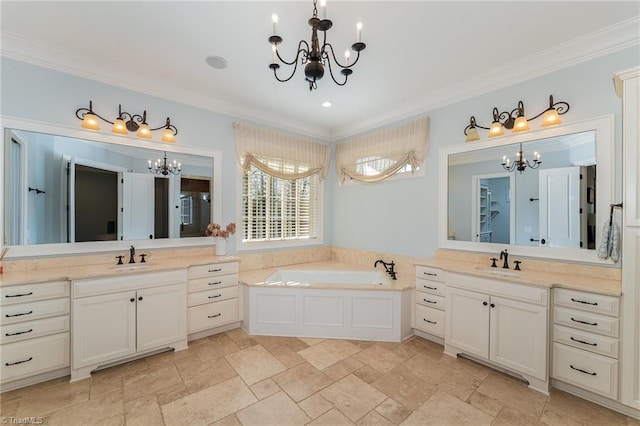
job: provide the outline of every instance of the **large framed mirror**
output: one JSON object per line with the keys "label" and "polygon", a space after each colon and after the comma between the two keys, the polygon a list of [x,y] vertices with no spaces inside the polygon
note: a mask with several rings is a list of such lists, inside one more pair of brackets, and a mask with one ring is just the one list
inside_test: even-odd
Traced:
{"label": "large framed mirror", "polygon": [[[440,185],[439,246],[445,248],[496,253],[507,247],[512,254],[526,256],[600,263],[596,252],[600,239],[602,224],[608,219],[610,206],[614,198],[612,116],[577,123],[440,149]],[[521,159],[528,159],[529,165],[520,170],[512,164]]]}
{"label": "large framed mirror", "polygon": [[207,224],[220,217],[221,209],[220,197],[221,181],[219,152],[82,130],[76,130],[35,123],[3,118],[4,144],[2,154],[4,169],[2,176],[2,236],[3,246],[9,246],[8,258],[95,252],[118,250],[133,244],[141,249],[207,245],[213,242],[203,234]]}

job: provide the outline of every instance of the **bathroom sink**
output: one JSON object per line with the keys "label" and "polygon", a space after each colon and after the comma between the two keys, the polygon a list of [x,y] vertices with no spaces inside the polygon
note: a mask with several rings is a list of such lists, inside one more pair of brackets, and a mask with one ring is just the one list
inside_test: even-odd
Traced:
{"label": "bathroom sink", "polygon": [[493,275],[499,276],[514,277],[520,276],[520,272],[507,270],[503,269],[494,268],[488,267],[490,268],[475,268],[479,271]]}
{"label": "bathroom sink", "polygon": [[115,270],[115,271],[119,272],[128,271],[135,271],[149,269],[153,266],[150,264],[146,263],[144,264],[132,264],[116,265]]}

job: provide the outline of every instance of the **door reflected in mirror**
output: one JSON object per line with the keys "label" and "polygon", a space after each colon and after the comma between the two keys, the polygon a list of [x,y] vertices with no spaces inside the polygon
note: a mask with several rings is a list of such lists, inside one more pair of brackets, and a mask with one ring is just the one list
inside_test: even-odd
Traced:
{"label": "door reflected in mirror", "polygon": [[503,165],[507,158],[511,164],[518,159],[519,143],[449,154],[448,162],[448,240],[512,244],[533,246],[595,249],[596,225],[596,146],[595,131],[588,131],[532,141],[522,143],[523,157],[531,160],[539,154],[541,163],[539,168],[526,167],[522,170],[507,171]]}
{"label": "door reflected in mirror", "polygon": [[5,246],[103,241],[203,237],[212,212],[213,158],[180,153],[167,153],[169,162],[181,162],[181,173],[158,174],[150,172],[149,165],[165,155],[162,151],[116,144],[84,140],[19,130],[10,130],[5,145]]}

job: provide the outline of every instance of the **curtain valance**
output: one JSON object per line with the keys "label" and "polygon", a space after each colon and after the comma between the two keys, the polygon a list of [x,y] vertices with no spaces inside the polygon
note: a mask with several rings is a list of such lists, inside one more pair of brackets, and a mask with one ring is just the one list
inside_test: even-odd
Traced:
{"label": "curtain valance", "polygon": [[239,123],[234,123],[236,142],[237,159],[243,170],[248,171],[252,165],[267,174],[284,179],[300,179],[318,173],[321,178],[325,178],[327,172],[330,154],[329,146],[299,137],[275,132],[267,129],[255,127]]}
{"label": "curtain valance", "polygon": [[384,181],[409,165],[414,172],[424,160],[428,150],[429,118],[426,117],[349,140],[336,146],[336,158],[338,175],[341,182],[350,179],[364,183],[372,183]]}

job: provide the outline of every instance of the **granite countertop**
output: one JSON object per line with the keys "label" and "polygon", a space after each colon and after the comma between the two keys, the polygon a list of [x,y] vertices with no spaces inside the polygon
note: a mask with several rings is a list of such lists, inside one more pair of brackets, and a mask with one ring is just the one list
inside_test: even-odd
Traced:
{"label": "granite countertop", "polygon": [[239,261],[239,257],[229,256],[220,256],[209,255],[205,256],[176,257],[157,261],[159,262],[150,261],[144,264],[138,263],[131,265],[100,264],[79,266],[41,269],[6,273],[0,274],[0,287],[5,286],[67,280],[74,280],[95,278],[163,271],[201,265]]}
{"label": "granite countertop", "polygon": [[[317,283],[304,283],[294,286],[288,286],[281,282],[267,283],[266,280],[272,273],[278,270],[317,270],[330,271],[334,270],[343,271],[349,270],[354,271],[377,271],[385,274],[384,270],[378,270],[360,265],[334,261],[321,261],[300,264],[296,264],[264,269],[242,272],[240,274],[240,283],[248,286],[257,287],[282,288],[303,288],[326,289],[335,289],[337,284]],[[415,288],[415,280],[413,274],[410,280],[389,280],[390,285],[386,286],[377,285],[349,284],[339,286],[340,289],[361,290],[396,291]]]}
{"label": "granite countertop", "polygon": [[[509,272],[518,272],[517,276],[506,276],[491,273],[492,268],[485,264],[467,264],[449,259],[442,259],[435,258],[414,263],[417,265],[437,268],[448,272],[464,274],[503,281],[549,288],[563,288],[596,293],[613,296],[621,296],[622,290],[622,280],[611,279],[576,273],[580,269],[580,265],[570,265],[574,272],[568,273],[549,272],[542,270],[524,270],[519,272],[510,268]],[[500,272],[503,268],[496,268]]]}

